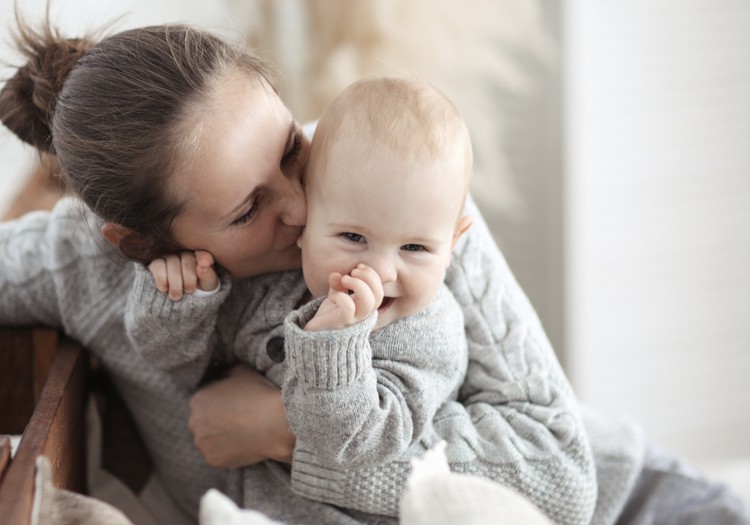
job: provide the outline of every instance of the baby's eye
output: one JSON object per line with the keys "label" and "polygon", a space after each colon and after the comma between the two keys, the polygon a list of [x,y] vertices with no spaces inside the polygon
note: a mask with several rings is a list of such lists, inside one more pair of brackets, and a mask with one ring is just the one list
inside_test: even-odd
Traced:
{"label": "baby's eye", "polygon": [[258,211],[259,207],[259,199],[255,199],[249,210],[241,216],[235,219],[232,223],[233,226],[242,226],[250,222],[254,218]]}
{"label": "baby's eye", "polygon": [[404,251],[414,252],[427,251],[427,249],[424,245],[418,244],[406,244],[401,247]]}
{"label": "baby's eye", "polygon": [[344,238],[349,241],[355,243],[362,243],[366,242],[366,239],[362,235],[352,232],[346,232],[341,234],[343,238]]}

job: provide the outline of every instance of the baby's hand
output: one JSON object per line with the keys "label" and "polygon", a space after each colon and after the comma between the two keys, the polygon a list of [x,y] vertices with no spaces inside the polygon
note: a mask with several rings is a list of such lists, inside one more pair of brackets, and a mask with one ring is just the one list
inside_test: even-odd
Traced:
{"label": "baby's hand", "polygon": [[329,293],[327,297],[321,304],[316,314],[305,326],[305,331],[319,331],[346,328],[364,319],[380,306],[384,296],[383,286],[378,274],[372,268],[360,263],[348,276],[335,272],[329,276]]}
{"label": "baby's hand", "polygon": [[214,260],[210,253],[201,250],[193,252],[186,251],[176,255],[169,255],[156,259],[149,264],[148,268],[154,279],[157,289],[162,292],[168,292],[169,298],[173,301],[179,301],[184,293],[193,294],[197,288],[206,291],[216,290],[219,281],[218,276],[213,268]]}

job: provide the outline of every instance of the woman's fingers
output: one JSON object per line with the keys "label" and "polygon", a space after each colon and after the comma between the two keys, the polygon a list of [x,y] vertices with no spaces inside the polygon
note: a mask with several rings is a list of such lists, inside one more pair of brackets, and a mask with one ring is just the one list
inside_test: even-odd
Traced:
{"label": "woman's fingers", "polygon": [[198,390],[189,402],[190,416],[187,426],[193,434],[195,444],[210,465],[227,468],[237,468],[268,459],[290,462],[295,440],[287,421],[280,390],[264,376],[245,365],[239,365],[231,370],[227,378],[212,383]]}

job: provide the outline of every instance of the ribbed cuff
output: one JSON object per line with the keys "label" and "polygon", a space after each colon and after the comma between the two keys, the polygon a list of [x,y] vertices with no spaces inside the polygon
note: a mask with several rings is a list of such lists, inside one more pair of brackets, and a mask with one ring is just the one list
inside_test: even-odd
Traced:
{"label": "ribbed cuff", "polygon": [[285,331],[286,347],[289,371],[297,376],[300,381],[318,388],[337,388],[349,385],[358,380],[366,369],[372,368],[372,356],[368,338],[377,319],[376,310],[362,321],[344,329],[309,332],[302,329],[315,314],[324,298],[320,298],[291,313],[285,320]]}

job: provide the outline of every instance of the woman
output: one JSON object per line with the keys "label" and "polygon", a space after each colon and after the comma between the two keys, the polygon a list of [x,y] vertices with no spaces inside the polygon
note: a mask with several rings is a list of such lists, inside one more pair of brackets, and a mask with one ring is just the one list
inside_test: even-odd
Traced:
{"label": "woman", "polygon": [[[84,209],[63,201],[50,213],[40,213],[0,226],[0,325],[43,324],[62,328],[100,358],[132,412],[152,456],[158,474],[176,501],[194,515],[199,497],[210,487],[219,487],[238,502],[286,523],[391,523],[394,519],[373,514],[399,495],[409,464],[403,460],[382,471],[339,471],[310,455],[296,457],[277,388],[244,368],[192,395],[141,359],[124,336],[123,312],[136,264],[173,251],[206,250],[233,277],[233,290],[249,285],[248,276],[299,267],[300,256],[295,243],[305,219],[305,202],[301,183],[309,142],[276,94],[272,72],[259,58],[207,33],[183,26],[162,26],[125,31],[101,40],[65,40],[47,28],[37,34],[21,24],[19,43],[28,61],[4,87],[0,96],[0,119],[20,137],[39,149],[56,155],[65,184],[85,203]],[[471,363],[460,399],[435,418],[434,426],[447,442],[451,469],[491,477],[526,495],[557,523],[613,523],[640,473],[644,444],[635,425],[590,416],[591,446],[574,396],[535,315],[491,239],[479,216],[473,228],[457,247],[446,281],[464,310]],[[241,494],[242,478],[257,490]],[[240,314],[227,308],[220,313],[230,319]],[[240,471],[209,467],[248,466]],[[361,509],[346,512],[335,504]]]}

